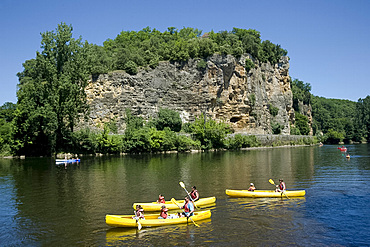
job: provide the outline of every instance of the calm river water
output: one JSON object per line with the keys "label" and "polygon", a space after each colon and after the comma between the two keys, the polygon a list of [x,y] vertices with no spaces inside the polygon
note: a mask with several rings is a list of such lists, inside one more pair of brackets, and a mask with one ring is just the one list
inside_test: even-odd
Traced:
{"label": "calm river water", "polygon": [[[294,246],[370,246],[370,144],[347,146],[351,159],[346,159],[336,146],[280,148],[225,152],[107,157],[83,157],[80,165],[56,166],[51,159],[38,158],[19,160],[0,159],[0,205],[1,209],[0,226],[0,246]],[[168,201],[172,196],[180,200],[185,194],[179,184],[182,180],[190,191],[192,185],[196,185],[202,197],[217,196],[216,204],[209,207],[213,213],[211,219],[199,223],[199,228],[191,224],[142,229],[138,231],[134,229],[112,228],[105,224],[105,214],[133,214],[132,203],[137,202],[146,202],[155,201],[161,192]],[[246,189],[251,181],[260,189],[274,189],[268,181],[271,177],[277,182],[279,178],[283,178],[289,189],[306,189],[305,198],[262,199],[230,198],[225,194],[225,189]]]}

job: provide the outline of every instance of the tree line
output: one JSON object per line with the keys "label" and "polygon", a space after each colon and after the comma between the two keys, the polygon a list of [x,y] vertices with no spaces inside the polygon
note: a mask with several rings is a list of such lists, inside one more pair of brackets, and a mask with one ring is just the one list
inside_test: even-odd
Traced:
{"label": "tree line", "polygon": [[[319,141],[326,143],[336,144],[339,142],[370,142],[370,95],[363,99],[360,98],[357,102],[348,100],[334,99],[329,99],[322,97],[315,96],[310,93],[311,87],[309,83],[305,83],[297,79],[291,80],[291,86],[293,94],[293,107],[295,111],[298,133],[301,134],[307,134],[309,130],[308,121],[307,117],[301,115],[300,103],[312,106],[312,112],[313,122],[312,124],[313,134],[318,137]],[[297,131],[293,127],[292,132]]]}
{"label": "tree line", "polygon": [[[212,31],[202,35],[202,31],[193,28],[185,27],[179,30],[174,27],[169,27],[167,31],[163,32],[147,27],[140,31],[123,31],[114,39],[109,39],[105,41],[103,46],[89,45],[89,69],[91,74],[99,74],[114,70],[124,70],[130,74],[136,74],[139,67],[144,67],[148,66],[154,69],[159,63],[159,61],[175,61],[180,62],[189,60],[191,58],[199,58],[204,59],[216,53],[225,55],[230,54],[236,57],[240,57],[243,54],[247,53],[251,55],[254,61],[267,62],[274,64],[278,63],[281,56],[287,55],[287,51],[279,45],[274,44],[268,40],[262,41],[260,36],[260,32],[252,29],[247,29],[233,28],[232,31],[223,31],[216,33]],[[247,61],[253,64],[252,60]]]}

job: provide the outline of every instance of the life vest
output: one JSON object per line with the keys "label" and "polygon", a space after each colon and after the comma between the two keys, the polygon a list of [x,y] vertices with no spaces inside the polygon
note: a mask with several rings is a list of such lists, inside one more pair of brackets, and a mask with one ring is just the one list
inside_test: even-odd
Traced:
{"label": "life vest", "polygon": [[[198,192],[199,191],[195,190],[191,192],[190,195],[191,196],[193,200],[197,198],[197,194]],[[198,199],[199,199],[199,198],[198,197]]]}
{"label": "life vest", "polygon": [[282,183],[281,184],[280,182],[279,187],[281,191],[286,189],[285,186],[284,182]]}
{"label": "life vest", "polygon": [[166,208],[164,209],[162,209],[160,215],[162,218],[166,219],[168,215],[167,213],[168,209]]}
{"label": "life vest", "polygon": [[135,211],[135,216],[139,218],[144,218],[144,210],[142,209],[138,209],[140,210]]}
{"label": "life vest", "polygon": [[187,202],[184,206],[184,210],[186,213],[190,212],[190,210],[188,206],[189,202]]}
{"label": "life vest", "polygon": [[161,203],[165,203],[165,201],[164,197],[159,197],[158,202]]}

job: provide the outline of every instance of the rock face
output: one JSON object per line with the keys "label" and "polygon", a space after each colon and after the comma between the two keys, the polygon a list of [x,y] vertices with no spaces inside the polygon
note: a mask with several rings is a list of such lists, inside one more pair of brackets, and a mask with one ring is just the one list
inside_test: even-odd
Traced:
{"label": "rock face", "polygon": [[[125,114],[125,108],[130,108],[133,114],[141,116],[146,119],[156,116],[160,108],[167,108],[179,112],[183,122],[188,122],[205,113],[207,117],[219,121],[229,122],[236,132],[245,132],[251,134],[272,134],[271,123],[279,123],[282,127],[281,134],[287,135],[291,132],[289,122],[294,123],[294,111],[292,107],[292,94],[290,86],[289,69],[289,57],[282,57],[279,64],[261,63],[254,61],[256,66],[248,71],[244,67],[246,59],[254,60],[247,55],[243,55],[239,60],[232,56],[214,55],[205,61],[198,59],[191,59],[185,63],[178,63],[162,62],[154,69],[140,70],[137,75],[129,75],[123,71],[119,71],[103,74],[91,81],[86,89],[87,98],[90,105],[90,117],[84,125],[101,128],[105,122],[116,121],[119,132],[124,132],[125,126],[124,120]],[[278,109],[277,115],[273,116],[270,112],[270,108]],[[206,66],[200,66],[205,63],[206,61]]]}

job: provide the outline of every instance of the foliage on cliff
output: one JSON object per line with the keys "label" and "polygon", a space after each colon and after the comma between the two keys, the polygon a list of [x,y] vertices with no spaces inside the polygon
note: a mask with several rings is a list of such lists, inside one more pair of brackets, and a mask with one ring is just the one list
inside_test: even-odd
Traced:
{"label": "foliage on cliff", "polygon": [[124,70],[131,74],[137,73],[137,68],[142,67],[149,66],[153,68],[157,66],[160,61],[186,61],[190,58],[207,58],[215,53],[224,54],[230,54],[238,57],[245,53],[249,53],[256,59],[262,62],[269,62],[273,64],[277,64],[281,56],[287,55],[287,51],[280,47],[280,45],[276,45],[267,40],[261,42],[260,32],[252,29],[243,29],[235,28],[231,31],[223,31],[216,33],[212,31],[201,36],[202,31],[192,28],[183,28],[179,30],[173,27],[164,32],[147,27],[140,31],[123,31],[114,39],[109,39],[104,42],[104,47],[94,47],[95,51],[100,54],[94,58],[94,67],[91,67],[91,74],[107,72],[110,70]]}

